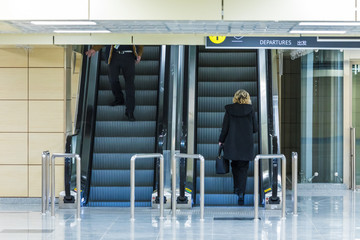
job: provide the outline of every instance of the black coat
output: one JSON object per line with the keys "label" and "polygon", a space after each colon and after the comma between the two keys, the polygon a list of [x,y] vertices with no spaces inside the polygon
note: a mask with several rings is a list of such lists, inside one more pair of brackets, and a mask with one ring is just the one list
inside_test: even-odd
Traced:
{"label": "black coat", "polygon": [[225,108],[226,110],[223,122],[221,133],[218,141],[224,144],[224,158],[234,160],[250,161],[254,159],[254,144],[253,133],[257,132],[258,128],[258,124],[255,118],[255,114],[253,110],[252,105],[247,104],[243,104],[233,103],[235,104],[226,105]]}

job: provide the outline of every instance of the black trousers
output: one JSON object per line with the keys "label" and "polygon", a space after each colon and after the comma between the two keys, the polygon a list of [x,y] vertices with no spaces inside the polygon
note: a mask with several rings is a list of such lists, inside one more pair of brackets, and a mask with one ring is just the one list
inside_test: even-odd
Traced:
{"label": "black trousers", "polygon": [[245,193],[246,187],[247,176],[247,172],[249,167],[249,161],[243,161],[239,160],[237,161],[231,161],[232,172],[233,176],[234,186],[234,190],[236,194],[243,193]]}
{"label": "black trousers", "polygon": [[135,74],[135,62],[134,55],[131,53],[119,54],[115,52],[112,55],[111,63],[110,61],[108,72],[108,76],[113,94],[115,98],[115,100],[120,101],[124,100],[124,97],[119,80],[120,70],[122,70],[125,81],[125,91],[126,97],[125,102],[126,108],[126,112],[133,113],[135,106],[135,88],[134,84]]}

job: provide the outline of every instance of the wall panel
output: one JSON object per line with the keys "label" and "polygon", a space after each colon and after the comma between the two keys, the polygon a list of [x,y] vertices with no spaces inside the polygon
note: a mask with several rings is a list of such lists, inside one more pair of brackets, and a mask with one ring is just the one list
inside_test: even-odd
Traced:
{"label": "wall panel", "polygon": [[29,132],[64,132],[64,123],[65,117],[64,106],[64,101],[29,101]]}
{"label": "wall panel", "polygon": [[0,164],[27,164],[28,162],[28,134],[26,133],[0,133]]}
{"label": "wall panel", "polygon": [[28,120],[27,116],[28,112],[28,105],[27,101],[0,101],[0,114],[1,112],[2,116],[0,119],[0,132],[27,132],[28,128],[27,123],[28,125]]}
{"label": "wall panel", "polygon": [[[28,69],[26,68],[0,68],[0,99],[19,99],[24,100],[28,98]],[[1,57],[1,52],[0,55]]]}
{"label": "wall panel", "polygon": [[13,166],[15,165],[2,165],[0,168],[0,191],[1,197],[27,197],[28,195],[28,169],[27,165]]}
{"label": "wall panel", "polygon": [[29,71],[29,99],[54,99],[63,100],[65,96],[64,97],[65,91],[65,75],[64,68],[30,68]]}

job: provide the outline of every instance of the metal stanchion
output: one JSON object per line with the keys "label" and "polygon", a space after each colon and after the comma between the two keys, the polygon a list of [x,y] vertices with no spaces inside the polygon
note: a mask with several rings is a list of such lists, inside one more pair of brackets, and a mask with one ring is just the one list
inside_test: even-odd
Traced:
{"label": "metal stanchion", "polygon": [[259,160],[262,159],[266,159],[281,158],[282,160],[282,218],[285,219],[286,201],[286,157],[282,154],[260,154],[256,156],[254,160],[254,220],[258,222],[258,213],[259,195],[258,197],[259,191]]}
{"label": "metal stanchion", "polygon": [[136,154],[131,157],[130,162],[130,198],[131,216],[130,220],[133,221],[135,220],[134,216],[135,208],[135,160],[138,158],[160,158],[160,182],[159,186],[160,196],[160,219],[164,219],[164,158],[162,154],[156,153],[153,153],[149,154]]}
{"label": "metal stanchion", "polygon": [[293,215],[296,216],[297,216],[297,184],[298,178],[297,180],[298,164],[298,156],[297,152],[292,152],[292,180],[293,198]]}
{"label": "metal stanchion", "polygon": [[351,165],[352,169],[351,180],[351,189],[354,191],[356,191],[356,129],[354,128],[350,128],[351,144]]}
{"label": "metal stanchion", "polygon": [[[204,219],[204,187],[205,167],[205,160],[203,156],[199,154],[188,154],[176,153],[175,156],[175,158],[187,158],[200,159],[200,220],[203,221]],[[177,184],[173,184],[172,193],[173,200],[175,197],[176,199],[176,185]],[[172,204],[172,208],[173,218],[176,218],[176,204]],[[173,171],[173,179],[175,178],[176,180],[176,171]],[[174,185],[175,185],[175,189],[174,186]]]}
{"label": "metal stanchion", "polygon": [[80,213],[81,193],[81,178],[80,174],[81,170],[81,159],[79,155],[78,154],[58,153],[54,153],[51,158],[51,216],[55,216],[55,158],[60,158],[58,157],[67,158],[71,158],[75,157],[77,162],[76,165],[77,169],[76,170],[77,174],[76,178],[77,196],[77,209],[76,216],[79,221],[80,217]]}
{"label": "metal stanchion", "polygon": [[48,210],[49,201],[48,182],[49,184],[48,180],[49,170],[48,172],[49,160],[50,152],[48,151],[43,151],[42,156],[42,214],[46,214],[47,209]]}

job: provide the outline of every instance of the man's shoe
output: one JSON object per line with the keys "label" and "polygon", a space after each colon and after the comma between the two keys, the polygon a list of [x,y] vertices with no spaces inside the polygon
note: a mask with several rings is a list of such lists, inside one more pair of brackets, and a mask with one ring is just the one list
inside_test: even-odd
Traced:
{"label": "man's shoe", "polygon": [[124,104],[124,100],[116,100],[112,102],[111,101],[110,106],[123,105]]}
{"label": "man's shoe", "polygon": [[129,121],[135,121],[135,117],[134,117],[133,113],[131,113],[125,112],[125,114]]}
{"label": "man's shoe", "polygon": [[239,196],[238,203],[239,206],[243,206],[244,204],[244,193],[241,193],[237,196]]}

